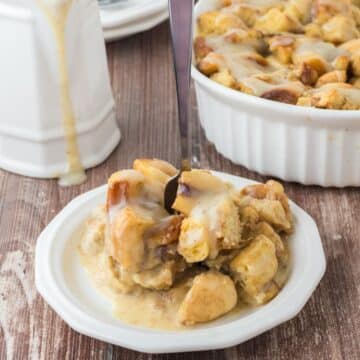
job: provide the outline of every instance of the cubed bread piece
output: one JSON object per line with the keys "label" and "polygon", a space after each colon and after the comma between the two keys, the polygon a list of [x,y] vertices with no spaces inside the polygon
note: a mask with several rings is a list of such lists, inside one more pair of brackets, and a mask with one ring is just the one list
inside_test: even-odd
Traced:
{"label": "cubed bread piece", "polygon": [[159,204],[162,203],[164,188],[168,180],[176,174],[176,169],[171,165],[164,161],[156,159],[136,159],[133,164],[134,168],[133,170],[123,170],[112,174],[108,181],[107,204],[107,210],[110,211],[112,207],[118,208],[127,204],[136,202],[140,199],[148,201],[152,201]]}
{"label": "cubed bread piece", "polygon": [[159,246],[168,245],[177,242],[180,233],[180,229],[183,218],[181,215],[171,215],[160,219],[156,221],[153,226],[146,230],[144,234],[144,241],[146,241],[148,249],[154,248]]}
{"label": "cubed bread piece", "polygon": [[199,262],[205,260],[209,256],[211,243],[214,241],[206,225],[191,218],[186,218],[182,223],[178,246],[178,251],[185,259],[188,263],[192,263]]}
{"label": "cubed bread piece", "polygon": [[335,70],[342,70],[346,72],[348,69],[350,61],[350,57],[347,55],[342,55],[338,56],[333,60],[332,65],[333,66]]}
{"label": "cubed bread piece", "polygon": [[220,34],[224,34],[228,31],[232,29],[236,29],[238,28],[245,29],[247,28],[243,21],[237,16],[235,14],[224,12],[223,12],[216,18],[215,23],[215,32],[220,35]]}
{"label": "cubed bread piece", "polygon": [[[235,203],[231,197],[227,197],[220,201],[219,203],[209,215],[210,220],[210,227],[215,229],[215,234],[219,241],[219,247],[222,249],[233,249],[238,247],[241,243],[241,227],[239,215],[239,211]],[[213,219],[214,223],[212,225],[211,222]],[[216,222],[216,217],[217,219],[217,225]],[[213,226],[218,225],[215,227]]]}
{"label": "cubed bread piece", "polygon": [[280,102],[290,104],[296,104],[299,94],[293,89],[289,87],[283,86],[285,87],[278,86],[280,87],[275,87],[266,91],[261,94],[261,98]]}
{"label": "cubed bread piece", "polygon": [[265,236],[272,241],[275,246],[276,254],[278,261],[283,265],[287,265],[289,258],[289,253],[287,248],[281,238],[275,231],[272,227],[272,226],[265,222],[260,222],[255,226],[254,231],[254,236],[255,238],[260,235],[264,235]]}
{"label": "cubed bread piece", "polygon": [[243,224],[252,227],[250,228],[254,228],[259,221],[260,219],[258,212],[252,207],[250,206],[240,207],[239,212],[242,225]]}
{"label": "cubed bread piece", "polygon": [[167,289],[171,287],[173,283],[176,269],[175,265],[175,261],[168,261],[150,270],[144,271],[137,273],[133,274],[133,278],[134,282],[142,287],[155,290],[162,290]]}
{"label": "cubed bread piece", "polygon": [[334,88],[332,89],[327,89],[323,91],[317,93],[312,96],[311,101],[311,105],[319,108],[339,110],[343,109],[344,106],[346,102],[346,100],[345,96],[335,89]]}
{"label": "cubed bread piece", "polygon": [[258,6],[253,6],[250,4],[245,3],[247,2],[238,1],[237,3],[232,6],[232,10],[243,22],[243,23],[249,27],[253,27],[258,17],[262,15],[266,12],[267,8],[268,7],[261,8]]}
{"label": "cubed bread piece", "polygon": [[[109,223],[109,236],[106,237],[106,245],[108,253],[128,272],[137,272],[152,269],[160,264],[164,261],[162,254],[171,245],[175,243],[175,248],[179,236],[182,216],[178,215],[166,216],[160,219],[146,211],[136,206],[128,206],[114,213]],[[160,247],[164,250],[159,251]]]}
{"label": "cubed bread piece", "polygon": [[356,110],[360,109],[360,94],[359,89],[355,88],[351,84],[339,83],[332,83],[330,84],[326,84],[319,88],[319,90],[312,94],[312,105],[317,107],[324,108],[336,109],[351,110]]}
{"label": "cubed bread piece", "polygon": [[197,62],[198,62],[206,56],[211,52],[214,50],[209,46],[206,43],[206,38],[202,36],[198,36],[195,38],[194,45],[194,51]]}
{"label": "cubed bread piece", "polygon": [[110,211],[113,206],[118,206],[119,204],[126,205],[130,201],[140,196],[142,192],[145,181],[145,177],[139,172],[135,170],[123,170],[112,174],[108,181],[107,202],[107,211]]}
{"label": "cubed bread piece", "polygon": [[273,291],[273,287],[269,286],[278,269],[278,263],[276,255],[276,248],[274,244],[270,239],[263,235],[259,235],[253,242],[244,249],[240,251],[239,255],[231,261],[230,266],[233,276],[247,296],[245,300],[254,302],[260,304],[269,299],[269,297],[264,295],[267,291],[271,290],[271,297],[275,295]]}
{"label": "cubed bread piece", "polygon": [[241,19],[233,14],[229,13],[225,13],[217,11],[211,11],[201,14],[198,18],[198,30],[200,35],[216,34],[219,35],[226,33],[229,30],[235,28],[244,28],[245,26]]}
{"label": "cubed bread piece", "polygon": [[198,69],[205,75],[209,76],[225,68],[225,64],[223,56],[214,52],[210,52],[210,53],[200,60],[198,64]]}
{"label": "cubed bread piece", "polygon": [[341,15],[337,15],[328,20],[327,22],[322,25],[323,36],[324,40],[331,42],[335,44],[340,44],[353,39],[358,39],[360,32],[357,30],[355,22],[348,16]]}
{"label": "cubed bread piece", "polygon": [[341,83],[341,82],[345,83],[347,79],[346,71],[342,70],[336,70],[326,73],[319,78],[316,83],[316,87],[320,87],[325,84],[330,83]]}
{"label": "cubed bread piece", "polygon": [[258,213],[253,207],[249,206],[241,206],[240,208],[239,206],[239,210],[241,225],[241,230],[242,228],[241,236],[242,242],[245,244],[249,243],[253,238],[254,228],[255,230],[256,226],[260,220],[259,214]]}
{"label": "cubed bread piece", "polygon": [[248,44],[260,52],[265,51],[266,45],[261,32],[253,29],[231,29],[224,35],[224,39],[229,43],[238,44]]}
{"label": "cubed bread piece", "polygon": [[163,197],[165,186],[169,179],[177,173],[176,169],[170,164],[164,161],[156,159],[135,159],[133,166],[134,170],[140,172],[144,177],[144,182],[146,186],[145,190],[148,196],[161,203],[163,202]]}
{"label": "cubed bread piece", "polygon": [[311,13],[311,17],[313,22],[315,22],[319,24],[323,24],[333,17],[339,14],[343,14],[346,15],[350,13],[350,1],[344,0],[314,0],[312,4]]}
{"label": "cubed bread piece", "polygon": [[[263,185],[265,186],[266,198],[272,200],[279,200],[281,203],[289,220],[291,221],[292,217],[291,211],[290,210],[289,201],[284,188],[282,184],[277,181],[273,180],[269,180]],[[257,186],[261,186],[261,183],[260,185]]]}
{"label": "cubed bread piece", "polygon": [[154,179],[161,182],[167,182],[168,178],[174,176],[177,172],[176,168],[169,163],[165,161],[157,159],[136,159],[133,164],[133,168],[141,173],[148,179],[156,178]]}
{"label": "cubed bread piece", "polygon": [[182,172],[181,177],[179,181],[181,184],[186,185],[190,188],[201,192],[210,192],[216,194],[228,190],[228,185],[218,177],[212,174],[209,170],[192,169],[194,170]]}
{"label": "cubed bread piece", "polygon": [[187,326],[209,321],[213,320],[225,314],[234,308],[237,302],[237,293],[233,282],[230,277],[222,274],[216,271],[209,271],[195,277],[191,288],[187,294],[180,307],[178,313],[178,321],[182,324]]}
{"label": "cubed bread piece", "polygon": [[275,36],[270,38],[269,41],[269,48],[270,50],[280,62],[284,64],[288,64],[291,63],[292,55],[294,49],[295,41],[293,37],[288,35],[278,35],[280,36]]}
{"label": "cubed bread piece", "polygon": [[217,72],[209,77],[216,82],[227,87],[232,88],[236,88],[237,86],[235,78],[233,77],[228,69],[224,69],[224,70]]}
{"label": "cubed bread piece", "polygon": [[[304,36],[298,36],[296,39],[296,44],[292,58],[294,64],[298,66],[304,63],[315,70],[319,76],[329,71],[333,70],[334,61],[339,57],[348,55],[347,51],[338,47],[331,43],[316,39]],[[345,70],[345,68],[341,68],[338,70]]]}
{"label": "cubed bread piece", "polygon": [[242,244],[240,219],[239,218],[238,209],[230,196],[215,198],[213,202],[208,202],[208,199],[199,199],[199,204],[193,211],[188,218],[185,219],[182,224],[178,248],[179,253],[185,258],[187,262],[197,262],[205,260],[207,258],[214,259],[222,249],[232,249],[237,248]]}
{"label": "cubed bread piece", "polygon": [[340,48],[349,52],[350,54],[350,67],[351,73],[355,76],[360,76],[360,39],[353,39],[341,45]]}
{"label": "cubed bread piece", "polygon": [[353,87],[349,84],[339,83],[332,83],[330,84],[326,84],[317,89],[317,91],[311,94],[311,101],[313,106],[321,108],[334,109],[343,109],[346,103],[347,103],[347,99],[345,94],[340,91],[342,87],[348,88],[346,87]]}
{"label": "cubed bread piece", "polygon": [[265,34],[269,35],[274,34],[278,34],[282,32],[293,32],[297,33],[302,31],[302,26],[300,22],[284,12],[277,8],[273,8],[266,12],[263,16],[259,17],[255,23],[254,28],[261,31]]}
{"label": "cubed bread piece", "polygon": [[[290,233],[292,229],[292,215],[290,209],[288,200],[283,187],[278,181],[270,180],[263,184],[250,185],[241,190],[239,197],[236,198],[236,201],[240,207],[247,206],[251,206],[258,212],[260,219],[270,222],[278,230],[283,230]],[[262,203],[260,202],[263,200],[267,200]]]}
{"label": "cubed bread piece", "polygon": [[110,224],[110,236],[107,245],[110,254],[126,271],[133,272],[137,272],[142,270],[142,266],[145,258],[145,252],[144,235],[145,231],[150,229],[154,222],[152,218],[139,213],[134,208],[126,207],[120,211],[116,211]]}
{"label": "cubed bread piece", "polygon": [[311,86],[315,84],[318,78],[318,74],[316,70],[311,67],[307,64],[306,63],[302,63],[296,73],[298,77],[304,85],[306,85]]}
{"label": "cubed bread piece", "polygon": [[302,64],[306,64],[306,66],[316,71],[318,75],[319,76],[320,76],[328,71],[330,67],[326,60],[320,55],[315,53],[309,54],[310,53],[300,54],[294,53],[292,57],[293,63],[298,66],[302,66]]}
{"label": "cubed bread piece", "polygon": [[279,292],[280,289],[274,278],[274,281],[271,281],[265,285],[263,289],[261,291],[254,295],[249,295],[244,289],[240,288],[239,291],[239,297],[245,302],[249,304],[257,306],[265,304],[275,297]]}
{"label": "cubed bread piece", "polygon": [[252,199],[250,202],[250,206],[254,207],[258,212],[261,219],[273,225],[276,229],[286,231],[291,231],[292,225],[288,218],[284,209],[280,201],[276,200],[262,199]]}
{"label": "cubed bread piece", "polygon": [[228,190],[227,184],[217,177],[211,174],[210,171],[193,169],[192,171],[183,171],[179,180],[179,185],[177,197],[173,205],[173,209],[187,216],[189,215],[194,206],[198,204],[198,197],[208,193],[213,194],[224,192]]}
{"label": "cubed bread piece", "polygon": [[124,271],[131,273],[149,270],[159,265],[163,261],[157,251],[159,247],[166,246],[177,241],[179,236],[181,223],[183,218],[181,215],[169,215],[162,205],[165,185],[171,176],[175,175],[176,169],[168,163],[157,159],[139,159],[134,162],[134,170],[123,170],[112,175],[109,180],[107,203],[107,221],[106,252],[116,260]]}
{"label": "cubed bread piece", "polygon": [[311,95],[307,94],[303,94],[305,95],[300,97],[299,98],[296,105],[300,106],[304,106],[311,107],[312,105]]}
{"label": "cubed bread piece", "polygon": [[216,23],[216,18],[220,15],[220,11],[211,11],[203,13],[199,16],[197,21],[198,27],[198,33],[202,36],[210,34],[215,32],[216,28],[215,21]]}
{"label": "cubed bread piece", "polygon": [[354,39],[349,41],[348,41],[340,46],[340,50],[341,49],[345,50],[353,54],[360,52],[360,39]]}
{"label": "cubed bread piece", "polygon": [[307,23],[310,21],[311,13],[310,14],[311,8],[312,0],[290,0],[286,3],[285,8],[285,12],[293,18],[298,20],[299,22],[303,23]]}
{"label": "cubed bread piece", "polygon": [[323,33],[321,25],[316,23],[309,23],[304,26],[304,32],[307,37],[320,38],[322,38]]}
{"label": "cubed bread piece", "polygon": [[350,60],[351,67],[351,71],[354,76],[360,76],[360,52],[354,54],[352,54]]}

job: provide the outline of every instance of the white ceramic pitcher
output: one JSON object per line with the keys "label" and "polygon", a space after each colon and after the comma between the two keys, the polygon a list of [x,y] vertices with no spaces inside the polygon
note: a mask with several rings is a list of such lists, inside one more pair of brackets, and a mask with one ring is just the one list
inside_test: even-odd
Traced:
{"label": "white ceramic pitcher", "polygon": [[116,124],[113,98],[110,85],[103,37],[96,0],[0,0],[0,167],[19,174],[43,178],[62,177],[62,185],[68,185],[82,182],[85,178],[82,169],[94,166],[105,160],[120,140],[120,132]]}

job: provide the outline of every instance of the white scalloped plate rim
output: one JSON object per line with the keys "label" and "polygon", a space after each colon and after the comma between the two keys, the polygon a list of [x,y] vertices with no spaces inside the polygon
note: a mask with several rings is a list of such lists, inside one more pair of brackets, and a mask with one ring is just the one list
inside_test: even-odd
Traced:
{"label": "white scalloped plate rim", "polygon": [[[326,269],[326,261],[318,229],[313,219],[303,210],[294,203],[289,202],[296,219],[296,230],[290,241],[293,254],[292,271],[289,280],[277,297],[267,304],[247,313],[229,318],[225,317],[209,324],[193,329],[177,331],[162,331],[137,327],[125,324],[109,315],[109,307],[105,299],[95,291],[87,277],[81,278],[80,285],[85,291],[94,293],[89,301],[93,301],[93,297],[104,302],[100,310],[100,315],[94,316],[89,309],[71,292],[71,288],[65,281],[64,266],[80,266],[70,262],[79,261],[76,256],[65,262],[63,256],[71,234],[86,218],[94,206],[104,202],[107,186],[105,185],[79,196],[66,205],[44,230],[37,240],[35,260],[35,281],[38,291],[46,301],[69,326],[80,333],[112,344],[147,353],[164,353],[209,350],[234,346],[254,337],[296,316],[304,306],[319,283]],[[238,187],[254,183],[247,179],[214,171],[213,173]]]}
{"label": "white scalloped plate rim", "polygon": [[167,0],[150,0],[143,3],[135,4],[131,4],[131,2],[123,8],[109,7],[100,7],[100,16],[102,25],[104,30],[108,29],[117,28],[131,22],[141,22],[145,18],[156,15],[167,10]]}
{"label": "white scalloped plate rim", "polygon": [[141,32],[147,31],[155,27],[166,20],[168,17],[168,11],[166,10],[152,16],[141,19],[141,21],[138,21],[127,23],[121,26],[107,29],[103,29],[104,38],[106,42],[110,42],[124,38]]}

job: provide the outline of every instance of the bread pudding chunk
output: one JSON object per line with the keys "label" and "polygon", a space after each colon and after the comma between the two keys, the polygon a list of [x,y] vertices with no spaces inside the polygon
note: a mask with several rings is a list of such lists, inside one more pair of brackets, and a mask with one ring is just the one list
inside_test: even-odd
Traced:
{"label": "bread pudding chunk", "polygon": [[260,235],[255,238],[253,242],[249,245],[231,261],[230,266],[236,280],[240,284],[243,295],[247,301],[261,304],[266,300],[272,298],[278,291],[276,284],[272,282],[278,269],[278,261],[276,255],[276,248],[274,244],[270,239],[263,235]]}
{"label": "bread pudding chunk", "polygon": [[239,190],[206,170],[194,170],[183,172],[179,180],[178,193],[173,206],[175,214],[168,214],[163,205],[163,193],[167,181],[176,173],[176,169],[166,162],[154,159],[140,159],[135,161],[132,169],[118,171],[109,178],[106,203],[94,210],[84,224],[79,249],[82,262],[97,288],[112,300],[115,315],[124,321],[135,325],[168,329],[187,327],[213,320],[230,312],[239,311],[247,306],[258,306],[267,302],[277,295],[288,278],[290,257],[287,242],[293,228],[293,219],[287,197],[281,184],[271,180],[264,184],[251,185]]}
{"label": "bread pudding chunk", "polygon": [[[172,252],[173,244],[177,242],[182,219],[181,215],[169,215],[161,204],[164,187],[170,177],[176,173],[160,161],[137,160],[133,167],[140,170],[123,170],[112,175],[109,180],[108,185],[107,203],[109,236],[106,238],[105,242],[109,255],[118,263],[122,270],[132,274],[133,280],[144,287],[159,289],[171,287],[176,267],[174,262],[180,258],[173,251],[173,259],[163,262],[164,254]],[[151,282],[149,277],[155,278]]]}
{"label": "bread pudding chunk", "polygon": [[[360,11],[359,2],[347,0],[273,0],[269,1],[247,0],[222,0],[215,8],[200,15],[197,20],[197,34],[194,41],[195,62],[199,70],[211,79],[222,85],[244,93],[275,101],[296,105],[330,109],[355,110],[360,109],[360,87],[355,85],[360,73],[359,41],[360,33]],[[346,86],[350,90],[330,93],[322,86],[326,84],[333,84],[342,88]],[[316,88],[317,96],[311,95]]]}
{"label": "bread pudding chunk", "polygon": [[185,325],[192,325],[198,323],[211,321],[228,312],[236,306],[237,300],[237,292],[233,280],[228,276],[216,271],[209,271],[199,275],[194,278],[192,286],[180,306],[178,313],[178,320]]}
{"label": "bread pudding chunk", "polygon": [[200,262],[208,258],[212,259],[216,258],[221,250],[239,248],[241,241],[241,229],[238,209],[233,199],[232,188],[210,173],[204,170],[193,170],[189,172],[183,172],[179,182],[180,185],[178,195],[172,207],[186,217],[182,223],[178,247],[178,252],[184,257],[187,262],[192,263]]}

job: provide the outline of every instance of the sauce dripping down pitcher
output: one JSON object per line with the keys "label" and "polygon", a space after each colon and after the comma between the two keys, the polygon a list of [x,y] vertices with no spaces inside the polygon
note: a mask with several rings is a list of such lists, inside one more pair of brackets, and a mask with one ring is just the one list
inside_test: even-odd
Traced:
{"label": "sauce dripping down pitcher", "polygon": [[97,165],[106,159],[120,140],[120,132],[116,124],[113,99],[108,72],[104,43],[97,2],[93,0],[7,0],[0,2],[0,43],[3,48],[0,60],[0,75],[3,80],[0,85],[0,167],[23,175],[45,178],[60,177],[59,184],[65,186],[79,184],[86,180],[85,169]]}

